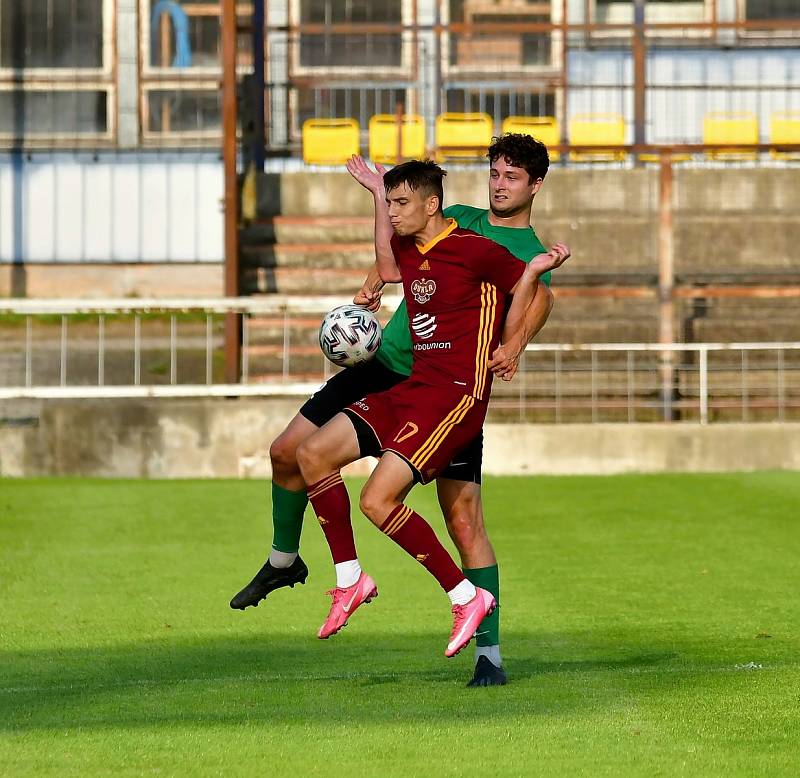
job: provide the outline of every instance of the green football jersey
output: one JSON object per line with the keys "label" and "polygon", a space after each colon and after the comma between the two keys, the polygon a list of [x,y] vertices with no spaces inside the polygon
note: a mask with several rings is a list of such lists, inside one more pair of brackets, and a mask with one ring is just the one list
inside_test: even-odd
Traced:
{"label": "green football jersey", "polygon": [[[546,251],[532,227],[526,228],[497,227],[489,223],[489,210],[463,205],[453,205],[443,210],[446,218],[455,218],[459,227],[471,230],[488,238],[505,247],[512,254],[527,263],[534,257]],[[383,329],[382,342],[376,357],[387,367],[401,375],[411,375],[413,358],[410,328],[405,301],[402,301],[393,316]],[[550,286],[550,273],[546,273],[540,278],[546,285]]]}

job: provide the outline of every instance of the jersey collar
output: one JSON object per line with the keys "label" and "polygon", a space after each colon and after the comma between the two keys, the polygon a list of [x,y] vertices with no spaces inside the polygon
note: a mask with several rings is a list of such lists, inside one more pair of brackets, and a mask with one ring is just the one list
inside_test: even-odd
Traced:
{"label": "jersey collar", "polygon": [[453,218],[448,218],[448,226],[441,232],[424,245],[422,247],[418,247],[418,251],[422,254],[425,254],[429,251],[439,242],[449,235],[458,226],[456,220]]}

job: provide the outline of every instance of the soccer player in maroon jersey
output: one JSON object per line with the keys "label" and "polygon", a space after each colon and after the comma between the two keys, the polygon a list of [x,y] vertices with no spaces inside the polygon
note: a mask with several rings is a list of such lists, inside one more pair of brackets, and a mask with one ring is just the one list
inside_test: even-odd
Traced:
{"label": "soccer player in maroon jersey", "polygon": [[362,491],[360,505],[366,516],[432,573],[451,600],[455,623],[444,655],[453,656],[470,641],[479,622],[496,606],[492,594],[469,583],[423,518],[402,503],[415,482],[428,483],[480,431],[485,417],[492,376],[488,361],[499,343],[508,294],[514,295],[507,314],[509,327],[521,323],[534,296],[540,275],[558,266],[569,253],[561,246],[537,257],[526,266],[501,246],[446,219],[441,211],[443,170],[431,162],[412,161],[396,167],[385,175],[388,207],[395,234],[392,240],[393,258],[380,258],[380,275],[386,282],[403,282],[412,332],[414,359],[411,377],[384,393],[372,394],[346,408],[298,447],[297,457],[310,499],[331,549],[337,577],[330,614],[317,635],[324,639],[340,630],[354,610],[377,595],[376,583],[360,569],[351,527],[349,498],[339,472],[342,466],[366,455],[380,456],[379,463]]}

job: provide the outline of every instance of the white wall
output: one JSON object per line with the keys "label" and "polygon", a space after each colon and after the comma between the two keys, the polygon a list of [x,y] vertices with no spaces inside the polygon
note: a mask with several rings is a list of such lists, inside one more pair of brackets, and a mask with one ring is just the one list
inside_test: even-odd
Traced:
{"label": "white wall", "polygon": [[15,169],[11,155],[0,156],[0,263],[18,260],[26,262],[223,262],[223,218],[220,200],[224,194],[222,165],[216,154],[74,154],[34,154]]}

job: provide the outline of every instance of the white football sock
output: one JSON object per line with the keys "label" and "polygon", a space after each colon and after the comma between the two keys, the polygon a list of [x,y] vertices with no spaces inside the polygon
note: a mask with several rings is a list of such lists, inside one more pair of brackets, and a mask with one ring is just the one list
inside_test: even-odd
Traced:
{"label": "white football sock", "polygon": [[287,568],[291,566],[298,557],[298,552],[283,552],[273,548],[270,552],[269,559],[270,565],[274,568]]}
{"label": "white football sock", "polygon": [[486,656],[492,664],[499,668],[502,664],[499,645],[492,645],[490,646],[476,646],[476,662],[482,656]]}
{"label": "white football sock", "polygon": [[346,588],[354,585],[358,580],[362,571],[358,559],[335,564],[336,578],[336,584],[338,588]]}
{"label": "white football sock", "polygon": [[465,605],[475,597],[477,593],[475,586],[469,580],[465,579],[451,590],[446,593],[449,597],[452,605]]}

